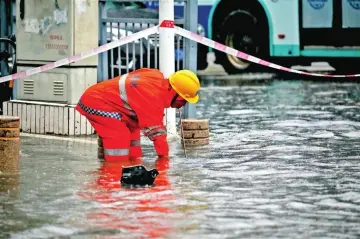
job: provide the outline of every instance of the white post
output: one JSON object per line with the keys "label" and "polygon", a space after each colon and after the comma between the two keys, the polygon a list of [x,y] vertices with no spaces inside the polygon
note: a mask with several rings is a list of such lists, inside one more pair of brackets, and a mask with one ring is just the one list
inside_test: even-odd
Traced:
{"label": "white post", "polygon": [[[174,33],[174,0],[159,0],[159,46],[159,65],[160,69],[159,70],[163,73],[165,77],[169,77],[175,70],[175,56]],[[170,108],[165,110],[165,114],[168,136],[176,136],[176,113],[175,109]]]}

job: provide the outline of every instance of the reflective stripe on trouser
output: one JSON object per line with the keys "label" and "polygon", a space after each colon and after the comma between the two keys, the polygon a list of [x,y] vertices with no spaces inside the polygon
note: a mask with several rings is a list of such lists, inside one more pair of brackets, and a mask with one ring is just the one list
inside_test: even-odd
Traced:
{"label": "reflective stripe on trouser", "polygon": [[86,117],[97,133],[102,140],[104,151],[104,159],[107,161],[114,161],[127,160],[129,159],[130,145],[130,138],[131,134],[129,129],[125,123],[115,118],[111,117],[107,117],[101,116],[84,111],[78,103],[76,109]]}
{"label": "reflective stripe on trouser", "polygon": [[103,139],[104,156],[105,161],[116,161],[127,160],[129,159],[130,145],[130,131],[127,127],[125,123],[118,121],[116,128],[111,128],[115,126],[106,123],[104,119],[101,123],[109,127],[111,130],[107,130],[104,132],[98,132],[99,136]]}
{"label": "reflective stripe on trouser", "polygon": [[142,151],[140,139],[140,131],[138,128],[131,133],[130,140],[130,157],[133,158],[138,158],[142,157]]}
{"label": "reflective stripe on trouser", "polygon": [[78,103],[78,106],[87,113],[93,115],[101,116],[104,117],[111,118],[119,120],[121,120],[121,114],[117,112],[109,112],[100,110],[85,106],[80,100]]}
{"label": "reflective stripe on trouser", "polygon": [[129,149],[108,149],[104,148],[104,155],[111,156],[128,156],[129,154]]}

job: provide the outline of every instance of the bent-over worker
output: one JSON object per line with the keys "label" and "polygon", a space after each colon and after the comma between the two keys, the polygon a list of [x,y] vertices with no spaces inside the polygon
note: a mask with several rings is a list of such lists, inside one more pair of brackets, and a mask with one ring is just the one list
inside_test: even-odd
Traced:
{"label": "bent-over worker", "polygon": [[121,76],[99,83],[88,88],[83,94],[76,108],[79,112],[87,118],[103,142],[105,160],[121,160],[142,157],[142,151],[140,141],[140,130],[152,141],[158,157],[168,157],[169,151],[166,127],[163,122],[164,112],[165,108],[181,108],[187,103],[197,103],[199,98],[198,93],[200,89],[200,85],[198,77],[191,71],[187,70],[181,70],[174,73],[167,79],[159,70],[155,69],[143,68]]}

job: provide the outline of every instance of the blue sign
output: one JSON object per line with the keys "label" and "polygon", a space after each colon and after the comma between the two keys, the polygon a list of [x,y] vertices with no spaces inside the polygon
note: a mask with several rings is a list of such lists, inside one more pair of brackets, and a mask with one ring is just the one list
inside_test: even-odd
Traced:
{"label": "blue sign", "polygon": [[327,0],[308,0],[308,2],[312,8],[316,9],[317,10],[318,10],[324,7],[324,5],[329,1]]}
{"label": "blue sign", "polygon": [[348,0],[349,3],[354,9],[359,10],[360,8],[360,0]]}
{"label": "blue sign", "polygon": [[159,3],[157,2],[145,2],[145,5],[150,8],[158,8],[159,7]]}
{"label": "blue sign", "polygon": [[184,59],[184,53],[183,49],[175,49],[175,58],[176,60],[180,60],[180,61]]}

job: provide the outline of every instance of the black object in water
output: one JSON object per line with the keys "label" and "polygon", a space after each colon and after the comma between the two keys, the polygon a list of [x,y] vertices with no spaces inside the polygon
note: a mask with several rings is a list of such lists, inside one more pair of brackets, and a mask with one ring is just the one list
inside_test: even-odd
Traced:
{"label": "black object in water", "polygon": [[123,167],[122,169],[121,184],[123,185],[134,186],[138,186],[153,185],[154,182],[156,178],[159,174],[158,170],[154,169],[148,171],[144,166],[140,165],[136,165],[136,166],[127,167]]}

